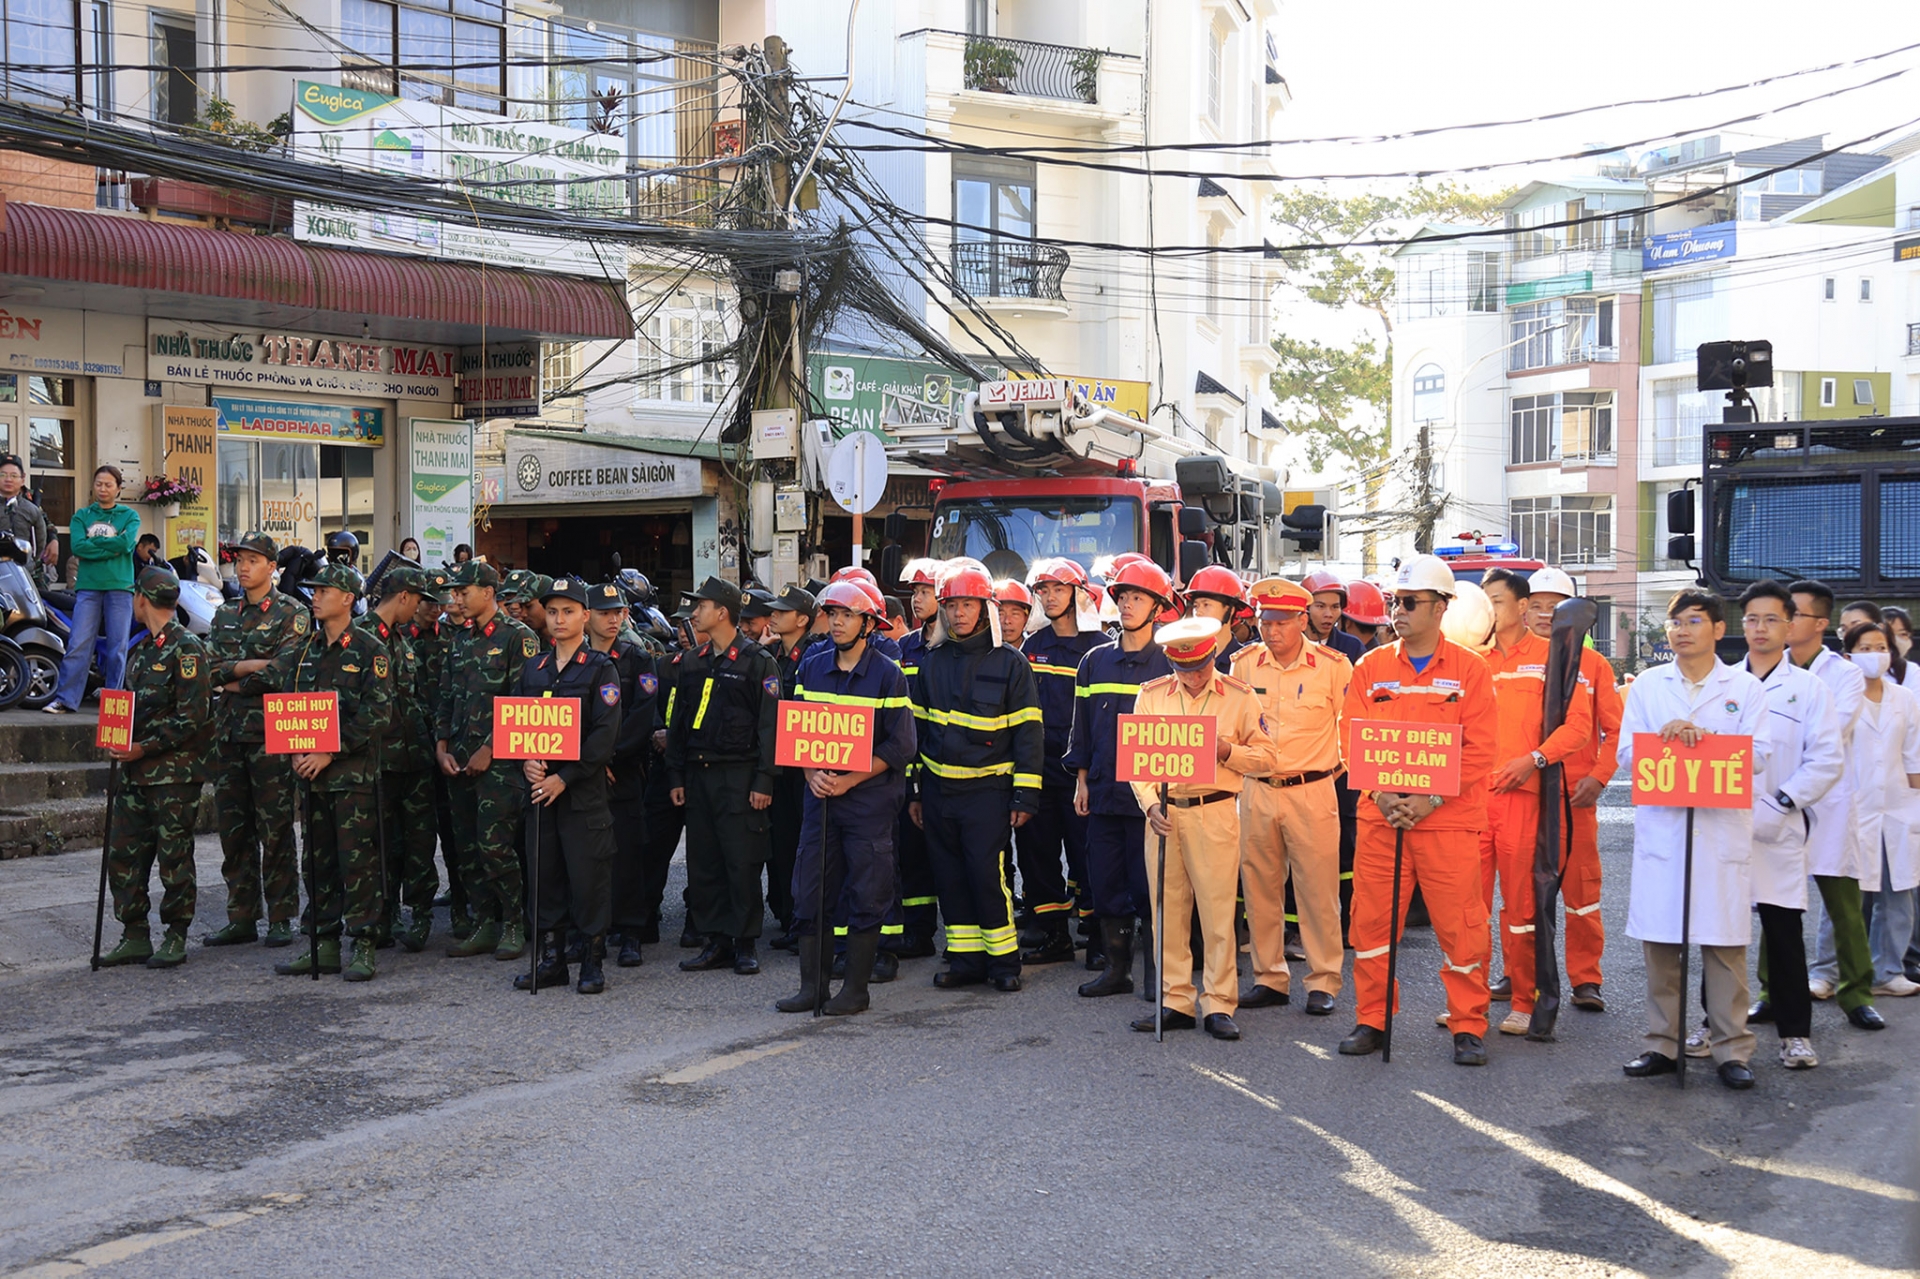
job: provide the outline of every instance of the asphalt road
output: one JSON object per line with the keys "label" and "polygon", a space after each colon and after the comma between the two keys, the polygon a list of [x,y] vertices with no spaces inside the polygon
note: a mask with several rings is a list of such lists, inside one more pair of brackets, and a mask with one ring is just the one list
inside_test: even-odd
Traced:
{"label": "asphalt road", "polygon": [[[1308,1019],[1296,1007],[1245,1012],[1238,1044],[1180,1032],[1161,1045],[1125,1027],[1144,1001],[1077,999],[1078,965],[1031,969],[1019,995],[933,990],[934,960],[910,961],[864,1017],[816,1022],[771,1010],[797,982],[794,959],[775,953],[760,977],[678,972],[676,947],[650,947],[643,969],[610,969],[606,995],[514,994],[510,964],[383,951],[379,980],[362,986],[274,977],[266,949],[193,950],[182,969],[87,971],[97,853],[0,863],[0,1275],[235,1275],[535,1273],[1196,1273],[1827,1276],[1912,1273],[1917,1254],[1916,1077],[1920,1001],[1884,1001],[1890,1030],[1852,1031],[1832,1004],[1816,1005],[1817,1071],[1785,1073],[1763,1028],[1755,1090],[1735,1095],[1701,1069],[1687,1088],[1623,1078],[1618,1065],[1638,1051],[1640,963],[1624,929],[1628,810],[1605,812],[1609,1013],[1563,1015],[1557,1044],[1493,1037],[1486,1069],[1453,1067],[1431,934],[1413,931],[1403,952],[1404,1004],[1393,1063],[1335,1055],[1352,1015]],[[200,934],[223,920],[217,844],[201,840]]]}

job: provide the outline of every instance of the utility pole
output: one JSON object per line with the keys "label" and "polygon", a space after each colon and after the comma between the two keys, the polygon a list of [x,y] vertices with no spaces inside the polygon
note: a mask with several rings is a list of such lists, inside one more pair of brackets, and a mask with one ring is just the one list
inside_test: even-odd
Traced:
{"label": "utility pole", "polygon": [[1439,513],[1434,501],[1432,480],[1431,423],[1423,421],[1419,426],[1415,460],[1416,472],[1414,508],[1417,524],[1415,532],[1415,551],[1419,554],[1431,554],[1434,543],[1434,531]]}

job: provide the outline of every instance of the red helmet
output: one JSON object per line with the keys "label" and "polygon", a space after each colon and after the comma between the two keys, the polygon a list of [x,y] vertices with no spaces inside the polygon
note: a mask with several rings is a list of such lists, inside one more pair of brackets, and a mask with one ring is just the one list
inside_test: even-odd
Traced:
{"label": "red helmet", "polygon": [[1033,597],[1025,585],[1013,579],[1003,579],[993,585],[993,598],[996,604],[1012,603],[1027,608],[1030,612],[1033,607]]}
{"label": "red helmet", "polygon": [[983,601],[989,601],[995,598],[993,583],[984,569],[969,565],[964,565],[941,574],[936,589],[938,600],[977,599]]}
{"label": "red helmet", "polygon": [[1089,585],[1088,573],[1075,561],[1064,557],[1044,557],[1035,560],[1030,568],[1026,584],[1031,587],[1050,581],[1083,588]]}
{"label": "red helmet", "polygon": [[910,587],[922,585],[936,585],[940,570],[941,562],[933,558],[921,557],[907,562],[902,571],[901,584]]}
{"label": "red helmet", "polygon": [[1311,594],[1326,592],[1337,592],[1341,597],[1343,606],[1348,602],[1350,588],[1342,581],[1338,575],[1326,570],[1320,570],[1306,576],[1300,584]]}
{"label": "red helmet", "polygon": [[1150,560],[1143,556],[1113,570],[1109,576],[1107,586],[1108,594],[1116,596],[1121,589],[1135,589],[1149,594],[1165,608],[1172,608],[1173,586],[1166,572]]}
{"label": "red helmet", "polygon": [[1128,564],[1141,562],[1152,563],[1151,558],[1141,552],[1133,551],[1127,551],[1115,555],[1110,562],[1107,576],[1111,582],[1117,573]]}
{"label": "red helmet", "polygon": [[870,592],[866,585],[857,581],[840,581],[829,584],[817,598],[816,607],[822,610],[833,607],[843,608],[857,613],[874,616],[884,620],[886,615],[884,601],[875,589]]}
{"label": "red helmet", "polygon": [[1216,599],[1228,605],[1236,615],[1252,611],[1247,601],[1245,584],[1235,572],[1223,565],[1208,565],[1194,574],[1187,584],[1186,594],[1189,599],[1197,596]]}
{"label": "red helmet", "polygon": [[849,581],[860,581],[871,585],[878,589],[877,579],[871,571],[861,566],[850,566],[835,572],[829,580],[834,583]]}
{"label": "red helmet", "polygon": [[1358,579],[1345,589],[1346,598],[1343,605],[1344,615],[1363,625],[1381,626],[1390,624],[1391,619],[1387,614],[1383,592],[1373,583],[1363,579]]}

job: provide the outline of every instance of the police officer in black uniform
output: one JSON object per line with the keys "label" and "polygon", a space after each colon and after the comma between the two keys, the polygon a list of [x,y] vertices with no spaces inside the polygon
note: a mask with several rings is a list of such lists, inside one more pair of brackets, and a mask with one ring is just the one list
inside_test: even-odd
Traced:
{"label": "police officer in black uniform", "polygon": [[621,722],[610,765],[609,802],[614,818],[615,857],[612,876],[612,930],[618,936],[618,966],[631,967],[642,964],[642,948],[657,900],[649,903],[646,889],[645,856],[647,841],[646,765],[652,755],[651,740],[656,726],[659,683],[654,655],[639,642],[622,634],[629,607],[620,586],[608,581],[589,588],[588,642],[611,659],[618,673],[621,691]]}
{"label": "police officer in black uniform", "polygon": [[[514,691],[517,697],[577,698],[581,705],[581,750],[575,761],[523,760],[529,804],[540,808],[537,821],[530,806],[525,828],[539,831],[538,847],[529,849],[529,857],[538,857],[539,893],[535,908],[541,955],[533,978],[539,988],[567,984],[568,966],[562,949],[568,922],[586,936],[577,993],[596,994],[605,990],[603,966],[612,911],[613,819],[608,800],[607,767],[614,753],[621,722],[621,689],[613,660],[587,643],[588,586],[579,579],[563,577],[550,583],[540,599],[555,645],[524,664]],[[527,989],[528,977],[525,973],[514,980],[516,989]]]}
{"label": "police officer in black uniform", "polygon": [[[802,769],[781,769],[776,780],[771,815],[771,837],[767,879],[768,903],[782,927],[782,935],[771,944],[778,949],[797,951],[796,914],[792,883],[807,784]],[[816,608],[815,596],[797,586],[791,586],[771,601],[769,630],[765,643],[779,667],[782,700],[795,699],[801,659],[811,648],[810,630]]]}
{"label": "police officer in black uniform", "polygon": [[765,915],[761,879],[769,849],[769,811],[775,786],[775,734],[781,679],[772,655],[737,631],[742,595],[739,587],[711,576],[694,594],[690,624],[708,637],[698,648],[676,655],[670,664],[672,695],[666,751],[670,796],[686,815],[690,922],[706,938],[702,951],[679,965],[688,972],[730,966],[742,976],[759,973],[757,942]]}

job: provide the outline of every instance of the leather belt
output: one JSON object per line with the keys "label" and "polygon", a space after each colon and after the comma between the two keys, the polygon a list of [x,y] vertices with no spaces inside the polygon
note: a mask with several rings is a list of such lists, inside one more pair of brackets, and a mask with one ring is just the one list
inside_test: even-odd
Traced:
{"label": "leather belt", "polygon": [[1280,777],[1258,777],[1253,779],[1276,788],[1285,788],[1303,785],[1338,776],[1341,770],[1337,769],[1327,769],[1307,772]]}
{"label": "leather belt", "polygon": [[1179,808],[1192,808],[1224,800],[1236,799],[1236,793],[1227,791],[1214,791],[1200,796],[1188,797],[1169,797],[1168,802],[1171,806]]}

